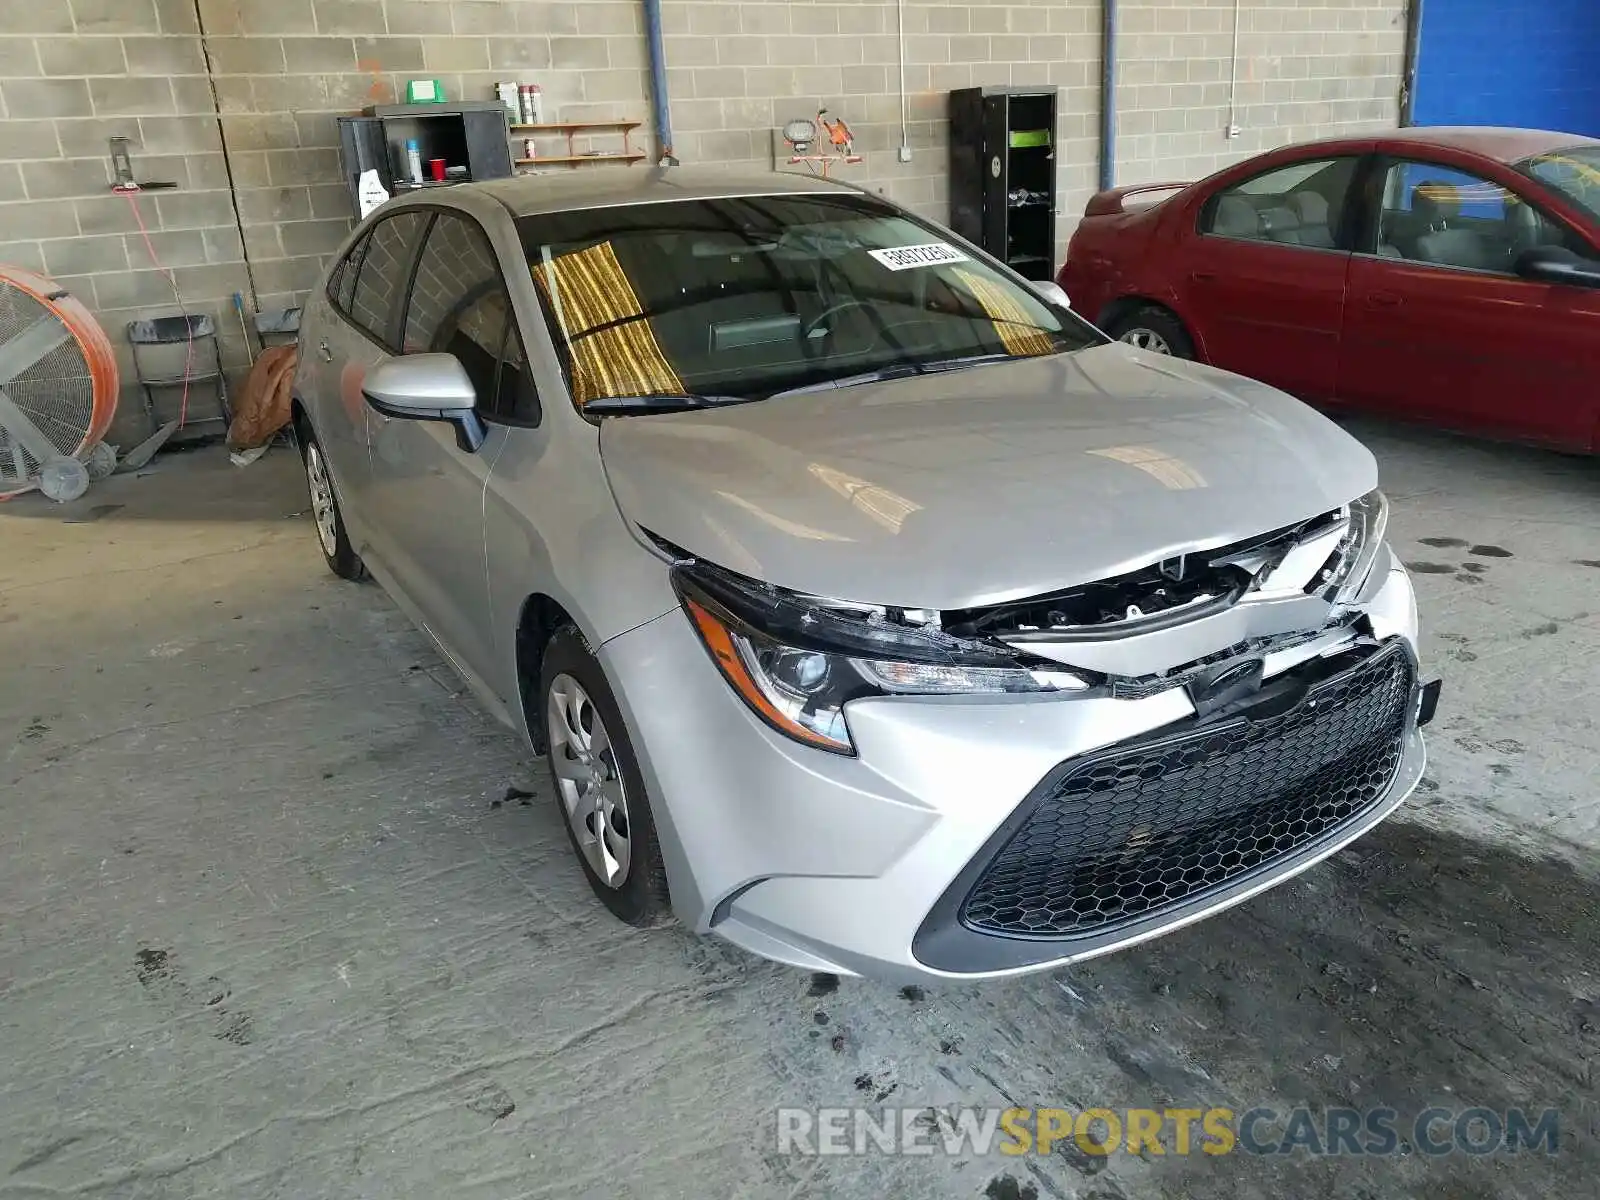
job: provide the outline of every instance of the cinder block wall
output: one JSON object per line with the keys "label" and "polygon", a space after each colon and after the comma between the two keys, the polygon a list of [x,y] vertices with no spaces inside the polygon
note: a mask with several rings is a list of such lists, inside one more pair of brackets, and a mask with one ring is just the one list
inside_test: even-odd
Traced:
{"label": "cinder block wall", "polygon": [[635,0],[585,0],[581,5],[494,0],[199,0],[251,269],[263,307],[284,306],[313,286],[323,263],[351,226],[351,203],[340,180],[335,116],[403,100],[407,79],[438,78],[451,99],[489,99],[497,79],[538,81],[549,94],[550,116],[644,117],[646,109],[645,49]]}
{"label": "cinder block wall", "polygon": [[[939,221],[948,218],[947,93],[972,85],[1057,85],[1060,89],[1060,185],[1067,214],[1077,214],[1095,185],[1098,143],[1099,0],[1049,0],[1045,2],[934,3],[910,0],[904,5],[906,111],[903,131],[897,30],[902,15],[893,0],[876,0],[844,5],[782,0],[667,2],[663,11],[676,146],[682,158],[773,162],[772,130],[792,119],[812,117],[821,103],[850,123],[865,161],[847,176]],[[912,162],[902,165],[897,154],[903,135],[912,149]]]}
{"label": "cinder block wall", "polygon": [[[1286,143],[1393,127],[1397,121],[1406,32],[1406,0],[1134,0],[1122,0],[1117,159],[1119,184],[1199,179],[1240,159]],[[1239,128],[1239,137],[1228,138],[1230,115]],[[1237,72],[1233,69],[1237,13]]]}
{"label": "cinder block wall", "polygon": [[[246,352],[230,302],[235,290],[262,309],[291,305],[309,289],[352,220],[338,172],[334,116],[398,98],[408,78],[440,78],[451,98],[488,98],[500,78],[540,82],[551,119],[650,118],[640,0],[0,0],[0,257],[57,275],[100,314],[132,375],[121,330],[130,318],[175,311],[170,282],[150,256],[171,270],[187,306],[218,317],[228,366],[241,370]],[[1059,136],[1063,242],[1098,178],[1100,0],[905,0],[905,131],[913,161],[903,163],[896,0],[664,0],[663,14],[676,153],[686,163],[773,165],[773,128],[825,105],[851,123],[866,160],[847,175],[937,220],[948,215],[946,92],[973,84],[1053,84],[1061,88]],[[1235,0],[1123,0],[1118,182],[1197,177],[1237,158],[1291,139],[1390,125],[1395,120],[1406,0],[1242,0],[1236,110],[1242,136],[1227,139]],[[129,199],[111,194],[107,139],[118,134],[132,141],[139,178],[175,180],[178,190]],[[144,429],[136,400],[127,386],[116,437],[126,443]]]}
{"label": "cinder block wall", "polygon": [[[133,376],[123,327],[136,317],[174,311],[173,280],[189,306],[223,316],[229,360],[242,362],[243,346],[231,309],[231,295],[249,289],[221,142],[192,0],[0,0],[0,261],[18,263],[54,276],[95,311],[115,343],[125,382]],[[135,149],[138,178],[175,181],[178,188],[131,198],[111,194],[108,138],[125,135]],[[125,445],[145,427],[136,396],[125,386],[118,435]],[[151,249],[172,277],[153,267]],[[139,230],[141,220],[150,234],[148,247]]]}

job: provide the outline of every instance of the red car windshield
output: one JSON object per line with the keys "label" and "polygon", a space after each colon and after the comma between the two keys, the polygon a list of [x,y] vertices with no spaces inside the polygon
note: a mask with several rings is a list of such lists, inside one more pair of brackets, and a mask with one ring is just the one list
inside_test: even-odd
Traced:
{"label": "red car windshield", "polygon": [[1561,193],[1595,219],[1600,220],[1600,145],[1589,144],[1543,154],[1518,164],[1519,170]]}

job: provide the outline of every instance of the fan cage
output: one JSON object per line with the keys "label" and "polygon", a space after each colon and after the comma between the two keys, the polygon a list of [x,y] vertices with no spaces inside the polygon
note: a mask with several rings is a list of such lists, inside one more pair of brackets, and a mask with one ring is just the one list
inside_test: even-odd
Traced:
{"label": "fan cage", "polygon": [[[46,276],[12,265],[0,265],[0,347],[47,315],[60,321],[70,338],[0,385],[57,452],[65,457],[83,455],[104,437],[115,417],[119,387],[119,374],[112,343],[86,306]],[[43,464],[0,423],[0,499],[29,488]]]}

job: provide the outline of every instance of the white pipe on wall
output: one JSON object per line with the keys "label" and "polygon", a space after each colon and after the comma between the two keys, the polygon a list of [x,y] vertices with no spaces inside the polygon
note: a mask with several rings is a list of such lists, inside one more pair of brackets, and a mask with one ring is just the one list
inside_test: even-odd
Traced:
{"label": "white pipe on wall", "polygon": [[1238,137],[1241,131],[1238,119],[1237,97],[1239,82],[1242,13],[1243,0],[1234,0],[1234,18],[1228,125],[1226,135],[1229,139]]}
{"label": "white pipe on wall", "polygon": [[897,27],[900,113],[902,136],[898,156],[900,162],[909,162],[911,156],[910,152],[907,107],[905,11],[905,0],[896,0],[897,12]]}

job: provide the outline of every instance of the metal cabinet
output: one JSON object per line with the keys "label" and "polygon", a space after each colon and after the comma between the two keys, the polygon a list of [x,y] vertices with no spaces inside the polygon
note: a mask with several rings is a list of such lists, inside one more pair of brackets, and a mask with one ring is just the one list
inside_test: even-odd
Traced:
{"label": "metal cabinet", "polygon": [[[376,169],[386,189],[394,196],[410,190],[509,176],[512,172],[506,109],[498,102],[465,102],[450,104],[391,105],[369,107],[362,116],[338,118],[342,173],[355,207],[359,177],[365,170]],[[421,183],[412,180],[407,164],[407,142],[416,139],[425,176]],[[433,159],[443,159],[448,168],[463,168],[439,184],[428,178],[427,165]]]}
{"label": "metal cabinet", "polygon": [[958,234],[977,244],[1033,281],[1053,279],[1057,204],[1057,93],[1055,88],[983,87],[954,90],[950,95],[950,225]]}

